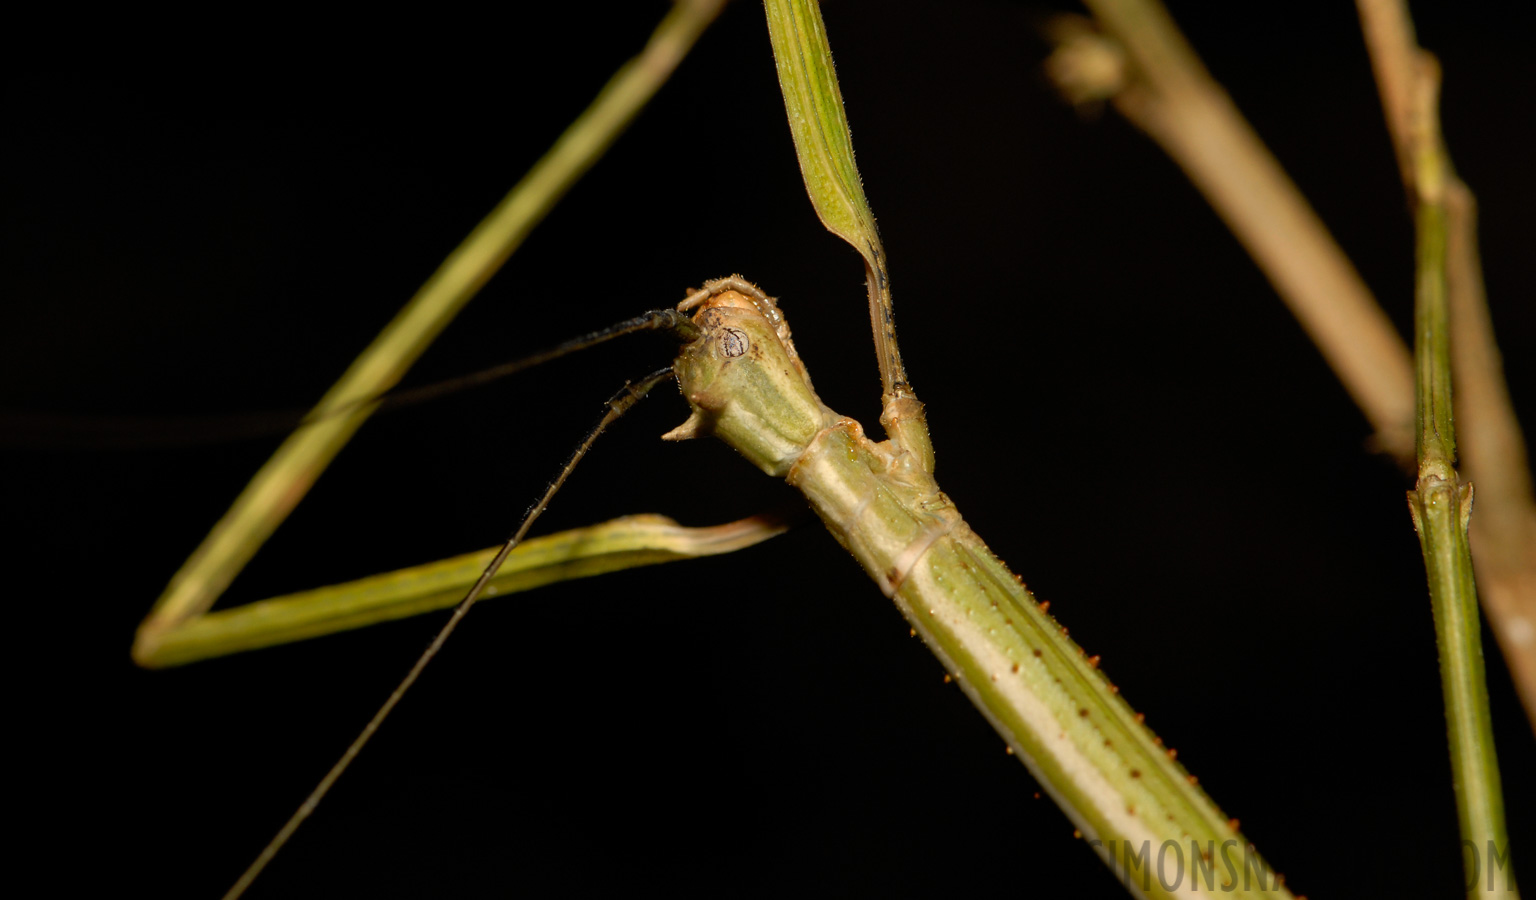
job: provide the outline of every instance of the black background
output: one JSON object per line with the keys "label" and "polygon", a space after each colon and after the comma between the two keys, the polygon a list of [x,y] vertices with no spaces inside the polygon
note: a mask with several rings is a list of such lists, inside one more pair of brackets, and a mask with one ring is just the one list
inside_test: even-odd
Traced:
{"label": "black background", "polygon": [[[825,9],[862,173],[892,261],[902,348],[935,434],[941,482],[974,527],[1058,615],[1296,889],[1312,895],[1452,895],[1461,877],[1430,612],[1400,473],[1364,448],[1368,427],[1264,279],[1172,163],[1114,113],[1086,120],[1054,98],[1040,74],[1039,7],[999,3],[833,3]],[[650,887],[672,892],[934,895],[1004,888],[1115,897],[1116,886],[883,599],[825,532],[812,527],[728,558],[641,570],[482,605],[252,896],[544,893]],[[216,414],[304,406],[323,389],[648,34],[664,5],[641,2],[475,20],[443,8],[316,37],[318,22],[263,22],[261,34],[224,27],[100,72],[65,58],[7,83],[0,408],[88,415]],[[10,681],[11,815],[30,833],[19,859],[81,887],[142,885],[171,896],[212,896],[230,883],[365,722],[441,622],[440,615],[162,673],[129,664],[131,632],[167,579],[277,442],[274,438],[199,448],[5,450]],[[478,369],[678,298],[685,287],[736,270],[780,296],[825,401],[873,425],[879,393],[856,254],[820,228],[800,187],[759,7],[735,3],[655,101],[412,371],[411,384]],[[369,425],[230,591],[229,604],[459,553],[500,540],[616,386],[661,364],[664,349],[640,339]],[[1196,47],[1308,194],[1405,334],[1411,310],[1411,230],[1351,4],[1173,5]],[[1525,424],[1536,423],[1536,278],[1528,261],[1535,193],[1529,31],[1487,9],[1415,4],[1422,38],[1445,62],[1445,131],[1458,168],[1482,200],[1484,262],[1509,379]],[[713,442],[659,443],[686,407],[663,389],[601,443],[541,524],[543,532],[648,510],[701,525],[749,514],[789,494]],[[1536,746],[1490,638],[1484,640],[1515,853],[1531,873]]]}

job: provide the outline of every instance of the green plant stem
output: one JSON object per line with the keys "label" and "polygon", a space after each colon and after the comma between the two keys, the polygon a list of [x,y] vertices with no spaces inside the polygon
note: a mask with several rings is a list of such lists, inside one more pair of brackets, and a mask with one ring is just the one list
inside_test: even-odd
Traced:
{"label": "green plant stem", "polygon": [[591,167],[671,74],[719,10],[725,0],[680,0],[662,21],[639,56],[625,63],[549,150],[450,255],[330,389],[311,413],[309,423],[292,433],[254,477],[173,578],[137,632],[133,655],[137,661],[150,659],[167,632],[205,612],[297,504],[376,406],[371,400],[390,389],[463,306],[487,282],[572,184]]}
{"label": "green plant stem", "polygon": [[1457,452],[1453,400],[1450,288],[1453,263],[1466,269],[1471,222],[1465,214],[1456,219],[1461,244],[1457,259],[1452,257],[1453,200],[1471,197],[1454,173],[1439,128],[1439,65],[1418,46],[1404,0],[1358,0],[1357,4],[1402,175],[1414,209],[1416,232],[1415,344],[1418,481],[1408,500],[1424,558],[1434,617],[1459,823],[1463,841],[1467,895],[1491,892],[1517,896],[1505,825],[1501,784],[1488,705],[1477,598],[1469,541],[1473,487],[1461,483],[1454,467]]}
{"label": "green plant stem", "polygon": [[1502,649],[1532,725],[1536,727],[1536,503],[1524,439],[1511,403],[1490,319],[1477,248],[1475,199],[1453,170],[1440,137],[1431,128],[1435,111],[1417,109],[1425,80],[1438,81],[1437,64],[1417,44],[1413,23],[1403,0],[1357,0],[1358,11],[1404,183],[1411,198],[1419,196],[1416,145],[1432,139],[1434,152],[1443,158],[1434,170],[1445,209],[1446,280],[1461,470],[1478,486],[1478,515],[1471,521],[1470,538],[1481,603]]}
{"label": "green plant stem", "polygon": [[1465,861],[1469,895],[1481,892],[1483,886],[1514,894],[1514,877],[1510,867],[1500,779],[1487,696],[1477,597],[1467,534],[1473,495],[1471,483],[1460,484],[1454,467],[1455,445],[1450,373],[1449,311],[1446,294],[1446,212],[1442,195],[1437,199],[1421,199],[1417,215],[1418,259],[1415,322],[1420,470],[1415,490],[1409,492],[1410,508],[1424,557],[1433,610],[1460,830],[1468,853]]}
{"label": "green plant stem", "polygon": [[1467,894],[1476,896],[1485,890],[1516,895],[1505,825],[1501,784],[1488,705],[1477,596],[1468,537],[1473,495],[1472,484],[1462,484],[1454,467],[1456,457],[1448,285],[1448,187],[1454,178],[1438,127],[1439,66],[1413,43],[1411,24],[1401,3],[1361,2],[1360,8],[1400,161],[1414,206],[1416,230],[1415,348],[1418,479],[1408,501],[1423,553],[1434,615],[1457,809],[1463,842]]}

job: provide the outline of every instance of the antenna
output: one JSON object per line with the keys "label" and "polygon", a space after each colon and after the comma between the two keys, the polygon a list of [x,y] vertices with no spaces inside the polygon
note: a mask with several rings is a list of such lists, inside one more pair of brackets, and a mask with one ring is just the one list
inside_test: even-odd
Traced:
{"label": "antenna", "polygon": [[697,329],[688,316],[675,309],[657,309],[574,338],[519,359],[427,385],[362,398],[330,408],[319,416],[302,409],[261,411],[208,416],[97,416],[0,410],[0,446],[23,449],[124,450],[219,443],[286,433],[350,412],[363,405],[377,403],[377,412],[393,411],[500,380],[516,373],[630,333],[660,331],[685,343],[697,337]]}
{"label": "antenna", "polygon": [[607,402],[608,409],[573,452],[537,501],[527,510],[515,531],[505,542],[432,641],[391,694],[342,755],[278,832],[225,895],[225,900],[234,900],[242,895],[310,815],[405,695],[478,599],[513,549],[519,544],[599,436],[655,386],[673,376],[673,369],[670,365],[634,382],[629,382]]}

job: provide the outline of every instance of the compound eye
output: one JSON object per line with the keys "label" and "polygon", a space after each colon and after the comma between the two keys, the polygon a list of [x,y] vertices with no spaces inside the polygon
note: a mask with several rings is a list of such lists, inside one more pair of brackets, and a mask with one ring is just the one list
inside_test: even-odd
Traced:
{"label": "compound eye", "polygon": [[722,353],[727,358],[734,358],[742,356],[747,352],[750,344],[749,339],[745,332],[735,328],[728,327],[721,329],[719,335],[719,341]]}

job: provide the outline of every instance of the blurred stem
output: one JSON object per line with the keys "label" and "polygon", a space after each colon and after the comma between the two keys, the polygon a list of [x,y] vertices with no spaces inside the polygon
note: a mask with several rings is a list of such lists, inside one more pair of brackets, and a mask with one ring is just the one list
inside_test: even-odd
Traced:
{"label": "blurred stem", "polygon": [[1478,486],[1478,506],[1469,528],[1473,560],[1481,601],[1532,725],[1536,725],[1536,510],[1525,443],[1511,403],[1489,314],[1477,250],[1475,200],[1460,180],[1453,177],[1446,185],[1448,237],[1447,270],[1454,385],[1462,469]]}
{"label": "blurred stem", "polygon": [[1052,77],[1075,101],[1110,99],[1118,110],[1155,140],[1176,161],[1249,252],[1317,346],[1375,430],[1377,445],[1410,468],[1413,412],[1412,369],[1407,348],[1337,243],[1219,84],[1215,82],[1161,5],[1153,0],[1085,0],[1109,39],[1064,19],[1057,22],[1053,36],[1059,46],[1047,66]]}
{"label": "blurred stem", "polygon": [[717,13],[725,0],[679,0],[655,31],[639,56],[622,65],[584,112],[445,261],[318,403],[307,424],[291,434],[251,481],[176,574],[138,631],[134,649],[135,660],[148,660],[167,632],[205,612],[304,496],[329,463],[377,406],[372,400],[392,387],[467,301],[485,284],[573,183],[589,169],[667,79]]}
{"label": "blurred stem", "polygon": [[[1468,540],[1473,493],[1471,483],[1458,484],[1452,393],[1450,272],[1451,184],[1462,199],[1458,226],[1465,230],[1459,250],[1463,267],[1470,252],[1470,193],[1455,179],[1439,129],[1438,106],[1440,75],[1436,60],[1417,46],[1405,4],[1399,0],[1357,0],[1401,170],[1413,204],[1418,235],[1415,316],[1419,474],[1416,489],[1409,494],[1410,508],[1424,555],[1434,613],[1458,814],[1466,855],[1468,895],[1482,893],[1482,889],[1514,894],[1513,868],[1495,861],[1507,858],[1508,846],[1499,776],[1487,699],[1474,578]],[[1458,287],[1468,288],[1465,272]]]}

